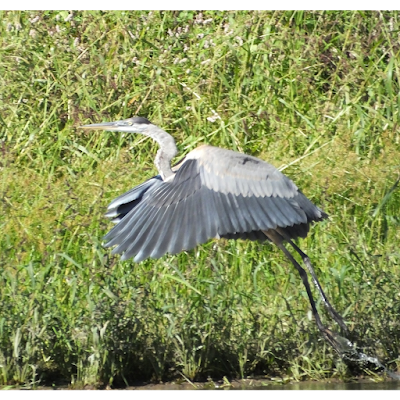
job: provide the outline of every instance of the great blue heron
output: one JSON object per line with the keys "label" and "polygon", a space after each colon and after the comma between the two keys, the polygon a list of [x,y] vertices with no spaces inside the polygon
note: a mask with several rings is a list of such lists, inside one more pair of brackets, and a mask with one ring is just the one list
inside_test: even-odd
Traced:
{"label": "great blue heron", "polygon": [[332,317],[343,330],[348,331],[345,323],[326,298],[307,255],[300,250],[292,240],[299,238],[306,238],[311,223],[326,219],[328,215],[310,201],[291,180],[273,166],[255,157],[222,148],[204,145],[189,152],[183,160],[171,168],[171,161],[178,151],[172,136],[143,117],[135,117],[124,120],[87,125],[80,128],[144,134],[157,141],[160,147],[154,160],[159,174],[118,197],[110,203],[106,214],[116,225],[105,237],[105,247],[116,246],[111,253],[122,254],[122,261],[134,257],[135,263],[150,258],[158,258],[167,253],[173,254],[188,250],[213,238],[246,239],[262,242],[268,239],[280,248],[298,271],[306,290],[318,328],[338,352],[342,352],[343,342],[339,343],[341,337],[328,329],[322,323],[311,292],[306,272],[282,243],[287,241],[301,257],[309,271],[325,306]]}

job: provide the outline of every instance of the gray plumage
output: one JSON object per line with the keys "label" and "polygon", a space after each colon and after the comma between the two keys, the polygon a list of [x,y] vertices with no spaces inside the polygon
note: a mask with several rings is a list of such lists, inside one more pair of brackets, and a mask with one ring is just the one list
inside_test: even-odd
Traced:
{"label": "gray plumage", "polygon": [[188,250],[213,238],[224,238],[256,240],[262,242],[268,238],[263,232],[282,228],[290,239],[306,237],[311,223],[327,217],[325,213],[306,198],[292,181],[270,164],[257,158],[229,150],[206,145],[201,146],[188,153],[178,166],[172,169],[169,162],[177,152],[174,140],[170,135],[144,118],[136,117],[131,119],[109,123],[88,125],[83,128],[112,130],[141,133],[155,139],[160,145],[156,161],[159,174],[115,199],[109,206],[106,215],[117,224],[105,237],[106,247],[117,246],[113,249],[112,254],[122,254],[122,261],[132,257],[138,262],[150,257],[157,258],[167,253],[173,254]]}
{"label": "gray plumage", "polygon": [[[260,233],[280,227],[285,229],[291,239],[307,236],[310,223],[325,218],[326,214],[313,204],[301,193],[293,182],[271,165],[253,157],[227,150],[210,146],[203,146],[189,153],[181,163],[172,180],[164,182],[157,176],[137,187],[137,191],[129,191],[110,204],[108,212],[120,219],[123,213],[124,221],[120,222],[105,236],[106,246],[118,245],[112,253],[123,253],[122,260],[134,257],[134,261],[138,262],[150,257],[160,257],[167,252],[174,254],[194,247],[216,237],[259,239],[263,237]],[[176,229],[172,229],[177,222]]]}
{"label": "gray plumage", "polygon": [[150,258],[159,258],[167,253],[174,254],[191,249],[214,238],[244,239],[262,242],[268,239],[281,249],[298,271],[306,289],[318,328],[333,347],[340,353],[341,346],[335,335],[322,324],[308,282],[307,274],[282,243],[287,241],[302,258],[327,309],[334,320],[346,331],[347,327],[342,318],[329,303],[319,283],[308,257],[293,243],[292,239],[306,238],[311,223],[327,218],[327,214],[311,202],[288,177],[266,162],[254,157],[229,150],[206,145],[201,146],[191,151],[175,166],[171,168],[171,160],[177,153],[175,142],[171,135],[142,117],[133,117],[126,120],[82,126],[86,129],[96,129],[143,134],[156,140],[160,146],[154,161],[159,174],[121,195],[110,203],[106,215],[116,224],[104,237],[106,247],[114,247],[111,254],[122,254],[121,260],[132,258],[137,262]]}

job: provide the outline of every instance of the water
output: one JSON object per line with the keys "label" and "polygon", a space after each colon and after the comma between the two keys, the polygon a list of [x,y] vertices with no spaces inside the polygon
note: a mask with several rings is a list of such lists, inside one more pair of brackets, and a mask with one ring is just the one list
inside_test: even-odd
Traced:
{"label": "water", "polygon": [[400,382],[398,381],[381,382],[359,381],[360,382],[343,383],[307,382],[292,383],[279,385],[274,384],[272,385],[250,386],[245,386],[235,389],[254,390],[400,390]]}
{"label": "water", "polygon": [[[354,382],[347,383],[339,382],[332,383],[328,382],[317,382],[311,381],[307,382],[293,382],[282,384],[278,383],[274,383],[269,380],[257,379],[258,380],[247,379],[243,380],[235,380],[229,383],[225,383],[221,382],[217,383],[210,382],[204,383],[193,382],[193,383],[184,382],[180,383],[170,383],[148,384],[118,388],[125,390],[220,390],[309,390],[400,390],[400,381],[372,382],[368,380],[361,380]],[[61,386],[54,387],[44,387],[42,386],[35,388],[41,390],[52,390],[56,389],[60,390],[71,389],[69,386]],[[0,387],[0,390],[6,388],[10,389],[11,387]],[[93,387],[85,387],[85,389],[96,389]],[[22,389],[17,387],[13,387],[13,389]]]}

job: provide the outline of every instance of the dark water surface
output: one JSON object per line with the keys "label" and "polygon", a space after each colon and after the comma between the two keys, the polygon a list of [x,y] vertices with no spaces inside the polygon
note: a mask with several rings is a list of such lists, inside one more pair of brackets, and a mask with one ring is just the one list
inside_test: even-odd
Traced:
{"label": "dark water surface", "polygon": [[[229,382],[205,382],[201,383],[197,382],[190,383],[186,382],[176,383],[140,384],[122,388],[114,388],[121,390],[153,390],[157,391],[174,390],[268,390],[400,390],[400,381],[395,381],[373,382],[366,379],[348,383],[340,382],[317,382],[313,381],[307,382],[291,382],[287,383],[271,382],[271,380],[259,379],[245,379],[241,380],[236,380]],[[73,387],[60,385],[55,387],[41,386],[34,388],[37,390],[73,390]],[[89,385],[79,389],[93,390],[94,389],[112,389],[108,387],[102,388],[97,388]],[[26,387],[12,387],[0,386],[0,389],[29,389]]]}
{"label": "dark water surface", "polygon": [[248,387],[234,388],[240,390],[240,389],[249,390],[400,390],[400,381],[381,382],[377,382],[361,381],[363,382],[341,383],[307,382],[294,383],[279,385],[267,385]]}

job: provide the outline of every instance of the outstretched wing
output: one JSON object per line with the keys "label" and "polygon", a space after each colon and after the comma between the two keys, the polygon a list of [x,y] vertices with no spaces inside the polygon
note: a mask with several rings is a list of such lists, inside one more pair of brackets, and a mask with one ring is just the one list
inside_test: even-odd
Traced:
{"label": "outstretched wing", "polygon": [[163,182],[158,175],[119,197],[110,204],[107,216],[112,217],[117,224],[105,237],[106,247],[117,245],[113,253],[123,254],[122,261],[134,256],[134,261],[139,262],[149,257],[158,258],[168,252],[174,254],[184,250],[189,250],[215,237],[238,238],[263,241],[266,237],[261,231],[279,228],[284,228],[289,237],[294,238],[307,236],[310,222],[324,219],[327,215],[307,199],[292,181],[270,164],[254,157],[228,150],[209,146],[201,146],[188,154],[177,171],[172,181]]}
{"label": "outstretched wing", "polygon": [[113,218],[111,222],[117,223],[121,221],[133,208],[137,206],[140,201],[141,201],[144,194],[147,190],[154,186],[160,185],[162,183],[162,179],[160,175],[151,178],[113,200],[109,205],[105,216],[109,218]]}

